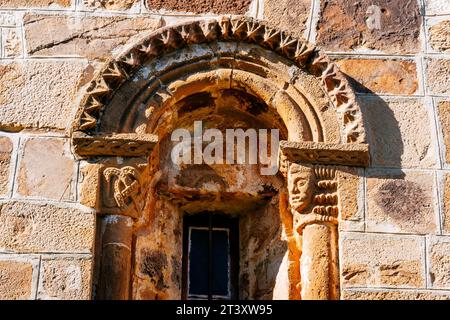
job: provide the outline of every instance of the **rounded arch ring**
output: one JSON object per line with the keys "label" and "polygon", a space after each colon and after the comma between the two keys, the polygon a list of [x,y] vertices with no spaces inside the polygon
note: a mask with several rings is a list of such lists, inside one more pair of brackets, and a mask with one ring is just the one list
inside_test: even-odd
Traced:
{"label": "rounded arch ring", "polygon": [[[129,111],[134,107],[130,104],[138,92],[147,91],[146,101],[162,103],[174,99],[172,90],[177,82],[182,81],[190,85],[192,91],[195,86],[193,79],[199,74],[214,71],[213,85],[227,80],[230,86],[242,87],[268,99],[274,105],[279,104],[296,106],[297,120],[304,116],[311,132],[308,138],[293,135],[289,140],[294,141],[307,140],[341,145],[366,143],[366,136],[361,111],[349,83],[333,62],[313,46],[282,31],[269,27],[264,23],[248,17],[237,16],[206,20],[199,20],[159,29],[133,44],[121,54],[108,61],[86,88],[81,99],[72,128],[72,140],[76,154],[81,155],[94,154],[92,144],[101,149],[102,141],[106,136],[109,143],[114,140],[115,148],[103,148],[102,155],[112,155],[125,152],[136,156],[152,147],[157,138],[136,133],[136,119],[149,120],[148,110],[134,103],[135,113]],[[261,85],[257,87],[255,83],[264,84],[273,83],[276,88]],[[192,52],[183,56],[180,52]],[[283,119],[283,111],[277,110]],[[134,124],[129,125],[133,118]]]}

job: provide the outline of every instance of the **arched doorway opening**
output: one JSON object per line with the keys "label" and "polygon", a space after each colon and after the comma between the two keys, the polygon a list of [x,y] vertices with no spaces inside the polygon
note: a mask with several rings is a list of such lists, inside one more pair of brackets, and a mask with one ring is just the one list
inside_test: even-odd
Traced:
{"label": "arched doorway opening", "polygon": [[[207,211],[215,211],[239,219],[239,267],[237,273],[228,275],[235,278],[238,298],[259,299],[283,298],[339,299],[337,228],[339,218],[338,173],[345,166],[366,166],[369,160],[361,112],[348,82],[332,63],[314,47],[283,32],[246,17],[224,18],[216,20],[200,20],[162,29],[145,37],[107,64],[88,86],[82,98],[72,134],[73,149],[78,156],[85,159],[82,203],[98,209],[99,217],[95,291],[98,298],[125,299],[175,299],[183,297],[183,219]],[[281,139],[279,169],[272,175],[261,175],[261,164],[206,164],[201,162],[181,166],[170,161],[174,143],[170,138],[175,129],[184,129],[195,135],[195,124],[202,122],[203,129],[214,129],[222,133],[228,129],[279,129]]]}

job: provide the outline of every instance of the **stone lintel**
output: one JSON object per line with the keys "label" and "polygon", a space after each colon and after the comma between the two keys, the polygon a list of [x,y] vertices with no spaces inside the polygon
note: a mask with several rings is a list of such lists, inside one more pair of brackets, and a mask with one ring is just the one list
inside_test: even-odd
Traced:
{"label": "stone lintel", "polygon": [[114,156],[135,157],[148,156],[158,141],[158,136],[151,134],[123,133],[119,134],[96,135],[92,136],[78,131],[73,133],[72,139],[74,153],[81,157],[92,156]]}
{"label": "stone lintel", "polygon": [[317,164],[341,165],[352,166],[366,167],[370,164],[369,149],[367,144],[354,143],[342,144],[332,144],[320,142],[310,142],[308,141],[300,142],[280,141],[280,148],[282,152],[286,157],[288,161],[295,162],[299,162]]}

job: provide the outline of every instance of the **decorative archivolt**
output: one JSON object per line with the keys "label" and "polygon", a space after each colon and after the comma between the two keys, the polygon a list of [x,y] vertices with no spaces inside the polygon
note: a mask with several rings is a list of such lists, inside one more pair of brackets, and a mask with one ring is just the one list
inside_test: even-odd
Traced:
{"label": "decorative archivolt", "polygon": [[[77,145],[87,145],[91,147],[96,144],[95,140],[102,140],[101,120],[108,112],[108,106],[111,102],[115,94],[125,83],[130,82],[142,66],[152,61],[157,61],[166,54],[195,45],[214,45],[214,43],[246,43],[258,46],[275,53],[290,61],[302,71],[320,80],[323,90],[334,105],[338,117],[336,121],[342,135],[341,144],[363,144],[367,141],[360,109],[353,92],[344,76],[332,62],[316,48],[309,44],[292,36],[287,32],[272,28],[261,22],[248,17],[237,17],[225,17],[215,20],[200,20],[160,29],[146,37],[113,60],[109,61],[88,86],[81,102],[73,128],[73,137],[77,139],[74,143],[76,149]],[[103,155],[117,155],[122,153],[116,150],[106,150]],[[170,96],[170,92],[162,92],[162,96],[166,95]],[[79,154],[83,155],[83,147],[79,149]],[[129,146],[119,141],[117,145]],[[144,154],[149,150],[144,149],[140,154]],[[118,132],[106,132],[106,134],[113,134]],[[158,92],[166,88],[162,86]],[[140,149],[137,145],[134,150]],[[149,143],[148,148],[153,147]]]}

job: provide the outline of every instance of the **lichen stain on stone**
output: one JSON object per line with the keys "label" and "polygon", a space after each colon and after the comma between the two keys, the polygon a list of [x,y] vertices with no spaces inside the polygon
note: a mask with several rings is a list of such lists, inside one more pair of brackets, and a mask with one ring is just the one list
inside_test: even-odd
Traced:
{"label": "lichen stain on stone", "polygon": [[376,202],[392,219],[399,221],[410,221],[419,224],[424,223],[424,217],[422,214],[422,210],[428,208],[430,202],[427,198],[424,191],[420,185],[412,181],[396,180],[392,180],[382,184],[379,189],[376,195]]}
{"label": "lichen stain on stone", "polygon": [[164,278],[164,274],[163,272],[168,265],[167,257],[165,253],[148,249],[142,249],[141,254],[142,257],[140,263],[140,271],[149,277],[152,283],[154,283],[157,290],[162,290],[169,287],[165,283]]}
{"label": "lichen stain on stone", "polygon": [[172,255],[171,260],[172,271],[171,276],[171,281],[179,288],[177,289],[181,289],[181,277],[182,269],[181,264],[178,257]]}

